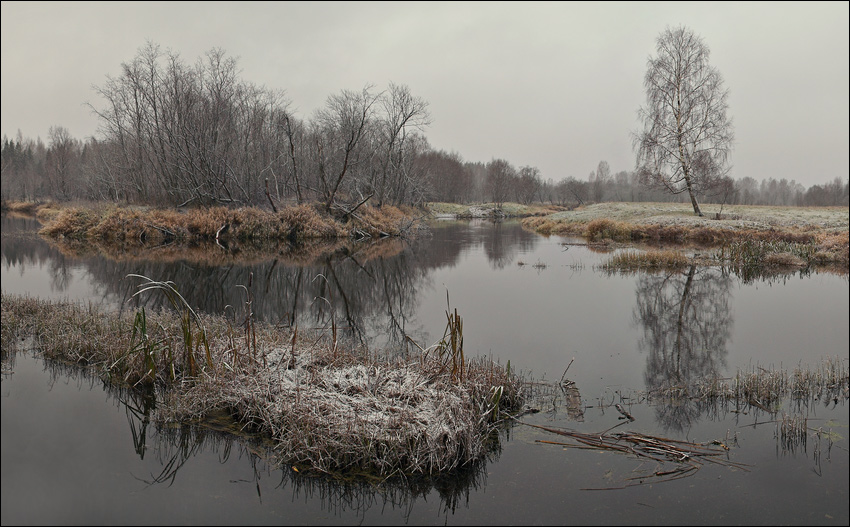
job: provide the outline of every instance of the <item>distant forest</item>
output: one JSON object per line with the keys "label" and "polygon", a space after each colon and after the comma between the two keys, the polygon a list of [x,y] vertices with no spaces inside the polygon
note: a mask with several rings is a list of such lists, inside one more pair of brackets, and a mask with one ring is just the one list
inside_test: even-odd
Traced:
{"label": "distant forest", "polygon": [[[194,64],[187,64],[177,55],[149,42],[130,63],[122,64],[122,74],[95,88],[103,104],[91,107],[101,122],[96,138],[76,139],[62,125],[50,128],[46,144],[39,138],[3,137],[0,197],[4,200],[106,201],[168,207],[220,205],[264,207],[317,201],[328,209],[338,203],[417,205],[430,201],[462,203],[489,202],[547,203],[570,207],[602,201],[688,201],[688,196],[645,186],[635,171],[612,172],[604,159],[586,178],[547,179],[535,166],[516,167],[501,158],[485,162],[468,162],[458,153],[432,149],[424,133],[431,121],[427,102],[413,95],[407,86],[391,84],[383,91],[369,85],[358,91],[344,90],[327,98],[325,105],[306,120],[294,116],[284,93],[240,80],[236,60],[215,48]],[[848,205],[848,180],[837,177],[826,183],[807,188],[791,179],[726,178],[700,196],[704,202],[756,205],[821,206]]]}

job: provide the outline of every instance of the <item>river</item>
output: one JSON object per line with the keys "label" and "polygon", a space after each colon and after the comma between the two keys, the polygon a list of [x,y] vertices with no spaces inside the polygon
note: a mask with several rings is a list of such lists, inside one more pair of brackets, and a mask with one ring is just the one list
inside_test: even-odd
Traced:
{"label": "river", "polygon": [[[831,359],[848,367],[848,275],[791,272],[767,278],[746,279],[721,268],[687,268],[677,272],[622,274],[605,272],[601,266],[613,253],[588,247],[580,238],[543,237],[509,221],[436,221],[427,236],[412,242],[388,240],[316,248],[309,259],[279,248],[256,251],[232,247],[180,252],[164,248],[133,255],[51,244],[35,235],[35,219],[2,217],[2,291],[6,293],[96,303],[114,310],[156,305],[156,297],[133,296],[139,284],[130,273],[173,282],[194,308],[216,314],[240,312],[250,290],[255,317],[273,324],[323,328],[333,319],[353,341],[371,348],[401,350],[406,335],[426,347],[442,337],[448,306],[463,318],[465,355],[488,355],[531,379],[554,382],[568,378],[570,389],[543,392],[535,402],[541,411],[504,430],[490,457],[461,474],[413,481],[349,482],[302,476],[288,467],[269,467],[246,440],[205,429],[158,429],[147,420],[151,401],[109,388],[75,370],[45,362],[27,352],[4,354],[2,386],[2,524],[11,524],[515,524],[848,524],[848,398],[806,403],[783,402],[779,411],[646,399],[645,393],[707,377],[731,378],[739,371],[814,369]],[[611,429],[697,442],[719,441],[728,446],[727,464],[708,463],[681,479],[662,482],[654,463],[616,452],[565,447],[561,436],[526,424],[590,433]],[[787,444],[777,437],[777,421],[787,414],[807,418],[806,441]],[[620,402],[636,420],[624,423],[614,405]]]}

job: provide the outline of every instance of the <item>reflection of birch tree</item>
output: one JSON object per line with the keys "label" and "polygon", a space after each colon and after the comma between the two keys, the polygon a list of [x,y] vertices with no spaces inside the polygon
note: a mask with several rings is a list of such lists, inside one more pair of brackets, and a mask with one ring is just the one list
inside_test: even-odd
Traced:
{"label": "reflection of birch tree", "polygon": [[[687,387],[697,380],[720,375],[726,366],[727,346],[733,321],[729,305],[731,278],[711,269],[701,269],[691,266],[686,273],[673,272],[657,275],[645,275],[639,278],[636,291],[637,303],[634,313],[635,323],[643,328],[643,336],[638,343],[639,350],[647,352],[646,386],[649,391],[656,391],[678,386]],[[661,405],[658,409],[660,421],[670,428],[682,429],[699,415],[699,410],[688,405]]]}

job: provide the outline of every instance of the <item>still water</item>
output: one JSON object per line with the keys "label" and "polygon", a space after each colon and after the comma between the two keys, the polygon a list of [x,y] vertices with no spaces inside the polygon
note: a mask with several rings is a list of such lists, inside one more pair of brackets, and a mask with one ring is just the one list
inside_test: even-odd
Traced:
{"label": "still water", "polygon": [[[371,348],[400,349],[405,334],[424,346],[435,343],[444,333],[447,304],[463,318],[465,354],[490,356],[536,380],[570,379],[582,403],[577,412],[557,390],[538,399],[541,412],[521,418],[525,423],[596,433],[611,428],[698,442],[719,440],[732,445],[727,458],[747,468],[707,464],[687,478],[610,490],[658,468],[620,453],[576,449],[538,442],[562,440],[560,436],[520,424],[502,432],[499,449],[466,473],[446,478],[378,485],[328,481],[265,465],[249,443],[208,430],[158,429],[146,419],[152,401],[107,389],[98,381],[23,353],[4,358],[2,386],[2,523],[169,524],[609,524],[848,524],[848,400],[797,407],[784,402],[782,411],[808,416],[807,442],[788,448],[775,437],[777,416],[751,409],[746,413],[682,403],[675,405],[641,401],[640,394],[677,382],[734,375],[739,369],[817,367],[827,358],[848,362],[848,277],[829,274],[786,275],[748,281],[721,269],[701,268],[661,274],[608,274],[599,267],[612,254],[591,250],[578,239],[539,236],[511,222],[435,222],[428,237],[407,244],[396,240],[315,248],[309,260],[278,248],[255,251],[234,247],[132,255],[50,244],[33,234],[39,225],[33,219],[2,218],[2,289],[6,293],[98,303],[110,309],[134,309],[140,302],[153,307],[160,299],[135,296],[138,284],[128,274],[173,281],[190,303],[201,311],[237,317],[245,308],[247,288],[256,318],[283,326],[327,328],[332,319],[354,340]],[[611,404],[623,401],[636,420],[625,425]]]}

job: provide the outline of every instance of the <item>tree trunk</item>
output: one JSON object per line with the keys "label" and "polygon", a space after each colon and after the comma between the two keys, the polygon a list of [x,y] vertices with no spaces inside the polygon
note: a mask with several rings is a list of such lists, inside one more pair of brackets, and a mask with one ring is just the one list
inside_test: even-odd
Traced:
{"label": "tree trunk", "polygon": [[702,217],[704,215],[701,211],[698,203],[689,185],[688,188],[691,201],[692,204],[694,209],[695,215]]}
{"label": "tree trunk", "polygon": [[694,209],[695,215],[702,217],[704,215],[701,211],[698,203],[692,188],[690,177],[686,176],[685,179],[687,188],[692,205]]}

